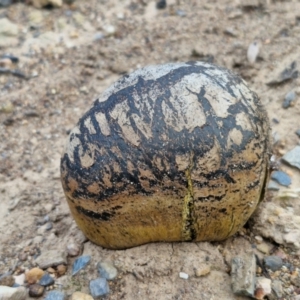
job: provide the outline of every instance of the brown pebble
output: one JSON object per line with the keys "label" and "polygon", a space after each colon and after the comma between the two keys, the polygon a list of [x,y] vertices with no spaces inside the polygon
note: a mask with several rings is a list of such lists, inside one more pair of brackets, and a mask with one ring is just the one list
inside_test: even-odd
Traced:
{"label": "brown pebble", "polygon": [[204,264],[204,265],[201,266],[197,268],[195,268],[195,273],[196,277],[199,277],[204,276],[210,273],[211,270],[209,265]]}
{"label": "brown pebble", "polygon": [[93,297],[91,295],[85,294],[81,292],[77,291],[78,292],[74,292],[71,297],[71,300],[93,300]]}
{"label": "brown pebble", "polygon": [[39,297],[43,295],[44,291],[44,287],[38,284],[33,284],[29,286],[29,296],[34,297]]}
{"label": "brown pebble", "polygon": [[12,61],[8,58],[4,58],[0,60],[0,67],[6,68],[9,69],[12,67]]}
{"label": "brown pebble", "polygon": [[57,275],[60,276],[64,275],[66,273],[67,267],[66,265],[60,264],[62,265],[58,265],[57,268]]}
{"label": "brown pebble", "polygon": [[43,275],[44,275],[44,271],[38,268],[34,268],[30,270],[25,274],[26,281],[30,284],[33,284],[40,280]]}
{"label": "brown pebble", "polygon": [[21,252],[18,257],[20,261],[26,261],[28,256],[28,254],[24,252]]}
{"label": "brown pebble", "polygon": [[14,277],[11,275],[3,275],[5,276],[1,276],[0,279],[0,286],[6,286],[10,287],[14,285],[15,281]]}
{"label": "brown pebble", "polygon": [[52,268],[52,267],[48,267],[50,268],[47,268],[48,273],[53,274],[56,272],[55,269]]}

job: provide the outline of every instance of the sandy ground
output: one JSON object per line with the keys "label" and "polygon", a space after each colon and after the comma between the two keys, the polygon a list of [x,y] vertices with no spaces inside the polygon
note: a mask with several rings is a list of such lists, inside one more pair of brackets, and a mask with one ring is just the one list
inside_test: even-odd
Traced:
{"label": "sandy ground", "polygon": [[[299,93],[300,77],[275,85],[267,85],[295,61],[300,65],[300,1],[269,1],[253,7],[245,7],[238,1],[169,1],[166,9],[156,10],[155,2],[139,1],[77,1],[70,7],[66,5],[58,9],[37,10],[30,6],[20,3],[0,10],[0,17],[6,18],[17,25],[18,33],[10,39],[11,44],[0,47],[0,55],[9,53],[19,58],[19,63],[8,68],[18,69],[26,75],[26,79],[9,74],[0,75],[0,273],[18,269],[18,255],[26,248],[41,251],[48,249],[62,249],[79,234],[67,206],[60,183],[59,164],[68,133],[101,92],[122,75],[142,66],[173,61],[208,60],[231,69],[240,74],[258,94],[268,111],[273,133],[278,141],[273,151],[279,157],[300,143],[295,131],[299,129],[300,101],[296,101],[294,106],[287,109],[282,108],[283,97],[293,89]],[[240,299],[231,293],[228,266],[220,249],[232,249],[230,244],[241,237],[237,236],[223,243],[214,244],[206,243],[153,244],[122,251],[108,251],[87,242],[83,253],[92,253],[94,263],[104,257],[117,263],[121,271],[120,279],[111,285],[110,299]],[[195,278],[193,269],[205,261],[211,261],[212,272],[205,278]],[[256,62],[251,64],[247,59],[247,48],[254,40],[259,44],[260,49]],[[292,178],[292,188],[300,187],[300,172],[284,165],[282,169],[288,172]],[[42,232],[36,222],[48,214],[54,226],[50,231]],[[247,251],[252,237],[251,230],[246,230],[246,238],[239,252]],[[92,268],[81,281],[82,290],[88,291],[87,279],[94,274]],[[177,277],[180,270],[188,273],[192,279],[186,281]],[[24,269],[32,267],[30,259],[20,264]],[[67,292],[72,293],[72,285]]]}

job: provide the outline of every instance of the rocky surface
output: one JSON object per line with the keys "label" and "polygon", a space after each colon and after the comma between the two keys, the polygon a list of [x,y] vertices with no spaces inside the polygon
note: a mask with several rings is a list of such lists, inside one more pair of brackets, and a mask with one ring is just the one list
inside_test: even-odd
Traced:
{"label": "rocky surface", "polygon": [[[269,299],[300,299],[300,293],[300,220],[300,178],[298,153],[299,137],[295,132],[299,131],[300,96],[300,51],[299,40],[300,28],[300,1],[236,1],[222,0],[215,3],[196,1],[160,1],[159,5],[154,1],[78,1],[57,2],[56,8],[36,8],[21,1],[0,1],[0,179],[1,202],[0,217],[0,275],[12,276],[19,287],[0,286],[0,295],[6,294],[7,299],[29,299],[30,285],[23,276],[37,266],[54,279],[54,284],[44,287],[43,296],[35,299],[70,299],[79,288],[84,295],[75,296],[90,299],[89,282],[99,277],[97,263],[110,262],[118,271],[116,278],[108,282],[109,290],[108,299],[247,299],[247,297],[234,295],[231,286],[231,259],[251,250],[256,256],[256,278],[262,278],[256,286],[257,298],[265,293]],[[268,192],[253,218],[237,235],[221,243],[187,243],[151,244],[122,251],[110,251],[89,243],[73,222],[60,185],[59,163],[68,133],[98,95],[120,76],[145,65],[188,60],[206,60],[227,67],[240,74],[258,94],[268,111],[274,140],[274,152],[279,170],[285,172],[292,181],[288,188],[280,185]],[[79,255],[91,255],[91,261],[87,266],[72,277],[72,264]],[[264,263],[269,256],[281,257],[283,265],[274,272]],[[282,107],[285,98],[292,99],[286,109]],[[4,283],[11,285],[13,279],[9,276]],[[188,279],[180,278],[179,273],[187,273]],[[42,257],[48,257],[41,266]],[[55,256],[48,256],[50,249]],[[288,95],[292,90],[296,94]]]}

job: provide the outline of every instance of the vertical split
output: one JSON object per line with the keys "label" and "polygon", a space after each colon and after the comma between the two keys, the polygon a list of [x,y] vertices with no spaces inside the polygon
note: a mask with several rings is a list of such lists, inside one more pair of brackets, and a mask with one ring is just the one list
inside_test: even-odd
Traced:
{"label": "vertical split", "polygon": [[187,241],[191,241],[195,239],[196,235],[194,224],[195,224],[194,208],[194,204],[193,185],[191,177],[191,173],[193,166],[193,160],[194,154],[192,151],[191,155],[190,162],[188,169],[185,172],[186,177],[187,181],[187,192],[184,198],[183,204],[182,219],[182,240]]}

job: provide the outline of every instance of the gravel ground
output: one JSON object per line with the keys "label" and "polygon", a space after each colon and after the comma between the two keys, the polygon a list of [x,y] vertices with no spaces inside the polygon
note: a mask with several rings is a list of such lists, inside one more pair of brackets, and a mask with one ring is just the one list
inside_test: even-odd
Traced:
{"label": "gravel ground", "polygon": [[[71,278],[71,268],[74,258],[68,257],[66,274],[56,279],[56,283],[69,295],[78,290],[89,293],[88,281],[96,277],[96,264],[100,261],[112,261],[119,270],[118,277],[110,283],[110,299],[247,299],[233,295],[230,285],[230,258],[253,249],[261,260],[265,255],[284,253],[284,261],[291,264],[295,269],[271,273],[272,278],[282,278],[284,283],[282,295],[276,299],[294,299],[300,292],[300,281],[295,280],[299,266],[300,228],[298,217],[300,210],[299,199],[300,171],[281,162],[280,158],[299,144],[299,137],[295,132],[300,129],[300,75],[300,1],[168,1],[165,9],[156,9],[156,2],[138,1],[77,1],[70,5],[64,4],[59,8],[38,9],[24,3],[17,3],[0,9],[0,231],[0,274],[10,271],[17,275],[35,266],[35,258],[48,249],[61,251],[74,242],[83,247],[83,254],[93,256],[86,270]],[[287,188],[280,186],[279,191],[269,192],[251,222],[235,236],[222,243],[194,243],[152,244],[121,251],[108,251],[86,241],[77,228],[69,212],[61,187],[59,169],[60,158],[69,132],[101,92],[122,75],[145,65],[189,60],[201,60],[210,61],[233,70],[242,76],[257,93],[268,110],[274,141],[274,151],[280,169],[288,174],[293,183]],[[276,225],[277,220],[272,214],[277,216],[285,214],[289,220],[294,236],[277,236],[284,224],[272,230],[263,226],[260,221]],[[197,271],[204,263],[210,266],[210,273],[203,277],[197,277]],[[180,271],[190,275],[187,280],[178,277]],[[295,92],[294,97],[285,97],[290,91]],[[284,100],[289,102],[288,108],[283,108]],[[283,277],[282,272],[290,275]]]}

